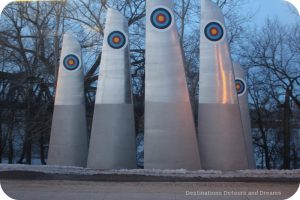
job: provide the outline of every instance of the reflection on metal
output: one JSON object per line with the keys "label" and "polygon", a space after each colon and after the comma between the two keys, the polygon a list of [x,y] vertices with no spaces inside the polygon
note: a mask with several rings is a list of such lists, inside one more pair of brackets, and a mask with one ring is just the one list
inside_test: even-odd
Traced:
{"label": "reflection on metal", "polygon": [[134,112],[132,103],[129,61],[128,34],[128,22],[122,14],[112,9],[108,9],[106,25],[102,53],[102,57],[98,82],[98,87],[96,97],[96,102],[94,112],[93,123],[88,158],[87,167],[97,169],[107,169],[136,168],[135,137]]}
{"label": "reflection on metal", "polygon": [[201,0],[201,27],[200,50],[199,104],[198,113],[198,133],[199,148],[201,159],[201,164],[204,169],[226,170],[231,170],[244,169],[248,168],[246,148],[241,119],[240,110],[237,97],[230,53],[226,36],[224,18],[220,8],[210,0]]}
{"label": "reflection on metal", "polygon": [[86,167],[86,161],[88,148],[85,105],[84,90],[84,77],[81,59],[81,47],[77,40],[70,35],[64,35],[61,56],[58,79],[57,84],[55,102],[52,124],[51,134],[48,157],[48,164],[53,165],[79,166]]}
{"label": "reflection on metal", "polygon": [[245,80],[245,73],[239,63],[235,63],[233,64],[234,68],[234,71],[236,82],[238,97],[240,108],[241,115],[243,126],[244,132],[243,130],[244,137],[246,141],[247,154],[248,162],[248,168],[250,169],[254,169],[256,165],[255,164],[254,154],[252,141],[251,126],[250,116],[248,102],[248,97],[247,86]]}
{"label": "reflection on metal", "polygon": [[144,167],[147,169],[176,169],[180,168],[191,169],[200,169],[200,162],[196,136],[195,130],[189,97],[186,81],[181,47],[180,46],[174,18],[172,1],[168,0],[161,1],[147,0],[146,16],[146,66],[145,89],[145,150]]}

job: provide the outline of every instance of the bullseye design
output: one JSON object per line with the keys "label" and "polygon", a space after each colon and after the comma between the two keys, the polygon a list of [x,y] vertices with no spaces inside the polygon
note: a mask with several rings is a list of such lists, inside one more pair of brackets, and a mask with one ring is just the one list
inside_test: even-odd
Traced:
{"label": "bullseye design", "polygon": [[65,57],[63,61],[63,64],[66,69],[72,71],[77,69],[80,65],[80,61],[78,57],[78,56],[71,54],[66,56]]}
{"label": "bullseye design", "polygon": [[214,42],[218,41],[222,39],[224,35],[224,30],[221,24],[220,24],[216,22],[212,22],[208,24],[206,25],[208,26],[206,26],[204,31],[206,38],[210,40],[210,41],[214,41]]}
{"label": "bullseye design", "polygon": [[244,80],[240,79],[236,79],[235,82],[236,90],[238,95],[240,96],[244,94],[246,90],[246,84]]}
{"label": "bullseye design", "polygon": [[110,33],[108,37],[108,43],[111,48],[115,49],[119,49],[125,46],[126,42],[126,38],[124,34],[122,32],[118,31],[114,31]]}
{"label": "bullseye design", "polygon": [[165,29],[169,27],[172,23],[172,16],[170,12],[167,9],[163,8],[158,8],[154,10],[151,15],[151,22],[154,27],[158,29]]}

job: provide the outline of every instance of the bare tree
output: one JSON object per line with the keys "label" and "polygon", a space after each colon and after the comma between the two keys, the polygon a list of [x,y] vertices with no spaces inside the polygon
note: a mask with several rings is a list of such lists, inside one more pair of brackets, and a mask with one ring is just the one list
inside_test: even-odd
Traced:
{"label": "bare tree", "polygon": [[248,36],[248,41],[242,45],[242,52],[241,57],[243,60],[245,65],[258,77],[263,78],[264,82],[268,85],[269,89],[267,94],[275,101],[280,116],[278,116],[277,126],[278,131],[282,132],[283,142],[282,156],[283,158],[283,169],[290,169],[291,153],[291,120],[293,117],[292,103],[299,105],[299,84],[300,79],[299,60],[300,54],[292,46],[291,41],[295,40],[298,33],[295,35],[292,30],[296,31],[297,29],[281,25],[277,20],[273,21],[268,20],[262,30],[256,31]]}

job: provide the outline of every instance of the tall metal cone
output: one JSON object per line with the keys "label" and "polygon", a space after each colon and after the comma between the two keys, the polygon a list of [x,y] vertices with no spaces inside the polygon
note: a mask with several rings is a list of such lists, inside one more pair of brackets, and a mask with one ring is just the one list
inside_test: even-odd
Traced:
{"label": "tall metal cone", "polygon": [[129,63],[128,30],[128,22],[122,14],[112,9],[108,9],[107,18],[102,53],[102,57],[98,82],[98,87],[96,97],[96,103],[94,111],[93,123],[88,158],[88,167],[98,169],[107,169],[136,168],[136,158],[134,112],[132,101],[131,86],[131,81]]}
{"label": "tall metal cone", "polygon": [[86,162],[88,147],[87,135],[86,116],[84,90],[84,77],[81,56],[81,46],[75,38],[66,34],[63,39],[63,43],[59,70],[57,84],[54,109],[48,157],[48,164],[53,165],[79,166],[86,167]]}
{"label": "tall metal cone", "polygon": [[201,0],[201,27],[200,50],[199,104],[198,113],[198,134],[199,148],[203,169],[230,170],[247,169],[248,167],[245,139],[243,135],[243,129],[239,105],[236,92],[233,69],[232,63],[227,40],[224,19],[221,9],[214,3],[210,0]]}
{"label": "tall metal cone", "polygon": [[200,162],[196,136],[189,96],[185,75],[182,51],[179,42],[174,15],[172,10],[173,6],[172,1],[168,0],[161,1],[153,0],[148,0],[146,11],[146,47],[145,108],[145,134],[144,167],[147,169],[176,169],[180,168],[191,169],[200,169]]}
{"label": "tall metal cone", "polygon": [[256,165],[255,164],[254,154],[252,141],[251,126],[250,116],[248,102],[248,94],[247,85],[245,79],[245,72],[239,63],[234,62],[233,64],[234,68],[235,80],[238,97],[240,108],[241,115],[243,126],[243,130],[244,137],[246,141],[247,154],[248,162],[248,168],[250,169],[254,169]]}

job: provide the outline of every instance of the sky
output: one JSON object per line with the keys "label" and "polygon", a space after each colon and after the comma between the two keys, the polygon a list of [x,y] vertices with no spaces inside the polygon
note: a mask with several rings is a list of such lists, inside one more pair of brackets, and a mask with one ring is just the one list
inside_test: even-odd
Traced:
{"label": "sky", "polygon": [[283,23],[292,24],[290,23],[295,23],[296,21],[300,22],[300,16],[298,16],[294,13],[293,15],[292,11],[296,11],[296,8],[291,6],[292,5],[287,2],[283,0],[248,0],[249,2],[248,4],[244,6],[244,10],[241,12],[247,12],[256,13],[252,21],[252,25],[257,26],[262,26],[264,23],[266,18],[276,18],[276,17]]}

